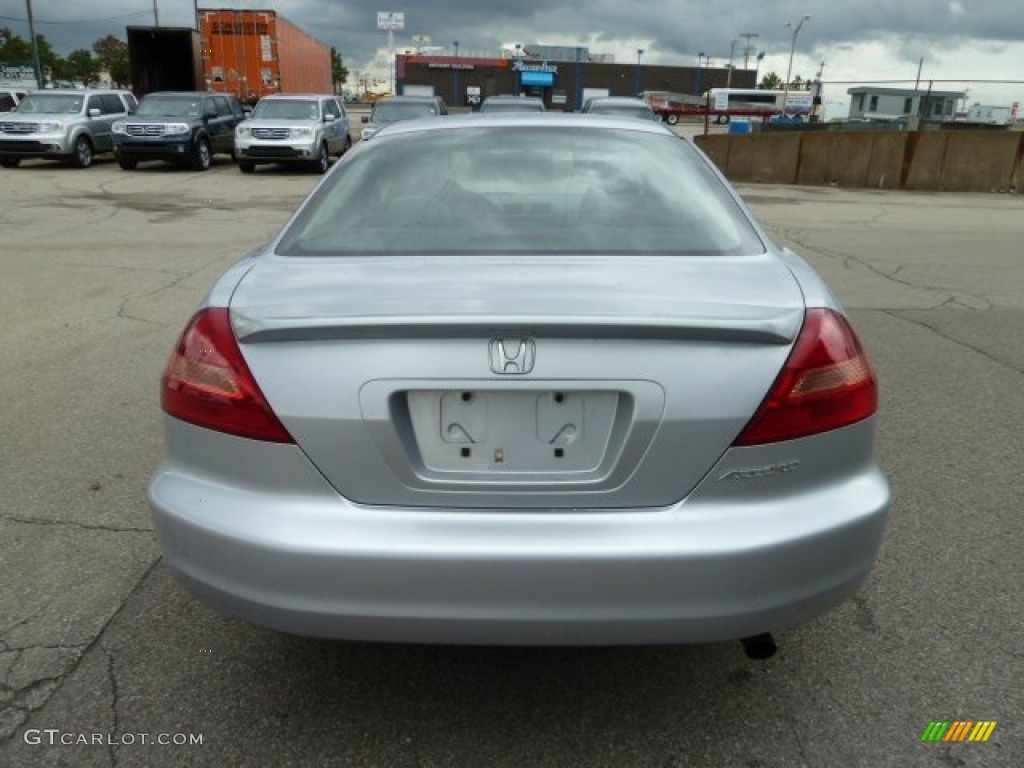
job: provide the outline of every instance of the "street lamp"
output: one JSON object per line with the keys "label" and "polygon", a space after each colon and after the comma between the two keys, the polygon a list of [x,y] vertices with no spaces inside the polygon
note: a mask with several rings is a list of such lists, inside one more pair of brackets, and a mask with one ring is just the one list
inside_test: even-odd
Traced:
{"label": "street lamp", "polygon": [[698,52],[698,64],[696,76],[695,96],[701,96],[702,82],[703,75],[702,64],[707,55],[703,52]]}
{"label": "street lamp", "polygon": [[[514,93],[516,96],[520,95],[520,75],[518,70],[514,68],[513,72],[514,82]],[[516,67],[518,63],[522,54],[522,45],[519,43],[515,43],[515,49]]]}
{"label": "street lamp", "polygon": [[784,86],[784,93],[782,109],[784,116],[787,112],[788,104],[788,95],[791,81],[792,67],[797,37],[804,23],[811,18],[809,15],[804,15],[794,28],[792,23],[788,22],[784,25],[787,27],[793,27],[792,39],[786,78]]}
{"label": "street lamp", "polygon": [[460,97],[460,82],[459,53],[459,43],[456,39],[453,43],[455,59],[456,59],[454,66],[454,99],[453,103],[460,107],[462,103]]}
{"label": "street lamp", "polygon": [[637,49],[637,63],[635,83],[634,93],[638,96],[640,95],[641,75],[641,58],[644,52],[644,49]]}
{"label": "street lamp", "polygon": [[728,66],[727,81],[726,86],[727,88],[731,87],[731,81],[734,64],[735,49],[739,39],[733,39],[731,42],[729,62]]}

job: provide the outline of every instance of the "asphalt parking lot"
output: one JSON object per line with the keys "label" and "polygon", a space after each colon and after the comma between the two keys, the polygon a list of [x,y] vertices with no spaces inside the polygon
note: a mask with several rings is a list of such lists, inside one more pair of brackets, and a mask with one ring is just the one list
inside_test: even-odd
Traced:
{"label": "asphalt parking lot", "polygon": [[[173,342],[210,283],[227,265],[272,234],[319,177],[270,167],[246,176],[221,157],[207,174],[150,165],[125,174],[108,158],[82,172],[34,161],[0,173],[4,199],[0,245],[0,464],[4,492],[0,516],[0,766],[653,766],[1018,766],[1024,763],[1024,656],[1021,473],[1024,451],[1024,199],[1017,196],[901,193],[744,185],[741,192],[772,232],[819,268],[848,309],[880,373],[883,398],[878,453],[895,491],[892,518],[877,568],[860,596],[813,624],[777,634],[781,650],[771,661],[749,661],[738,643],[670,648],[523,649],[412,647],[330,643],[278,635],[216,614],[181,589],[160,563],[143,491],[161,453],[157,381]],[[987,743],[921,743],[922,732],[934,720],[998,721]]]}

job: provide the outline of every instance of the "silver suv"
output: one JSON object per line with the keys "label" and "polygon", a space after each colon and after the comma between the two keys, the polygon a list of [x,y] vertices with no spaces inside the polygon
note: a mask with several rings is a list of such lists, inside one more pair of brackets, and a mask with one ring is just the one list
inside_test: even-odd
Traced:
{"label": "silver suv", "polygon": [[347,113],[341,101],[333,95],[317,94],[278,94],[264,97],[257,104],[250,118],[235,128],[235,148],[239,169],[244,173],[252,173],[257,163],[276,163],[301,164],[322,173],[328,171],[330,156],[341,156],[352,146]]}
{"label": "silver suv", "polygon": [[62,89],[38,91],[29,94],[19,104],[15,112],[0,116],[0,165],[9,168],[16,167],[23,158],[45,158],[58,159],[80,168],[91,166],[96,153],[109,152],[113,147],[111,126],[114,121],[131,113],[137,105],[135,98],[129,91],[113,90]]}

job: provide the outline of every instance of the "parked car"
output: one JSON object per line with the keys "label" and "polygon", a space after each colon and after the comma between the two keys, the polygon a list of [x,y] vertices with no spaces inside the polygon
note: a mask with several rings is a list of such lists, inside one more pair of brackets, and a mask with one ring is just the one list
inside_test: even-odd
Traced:
{"label": "parked car", "polygon": [[364,140],[372,138],[376,133],[386,126],[396,122],[423,117],[447,115],[448,111],[445,103],[441,97],[415,96],[389,96],[375,102],[370,115],[362,117],[363,128],[360,137]]}
{"label": "parked car", "polygon": [[80,169],[92,165],[96,153],[109,152],[113,147],[111,127],[115,121],[128,115],[138,104],[130,92],[119,90],[62,89],[31,92],[20,102],[16,111],[0,116],[0,165],[9,168],[16,167],[24,158],[43,158],[60,160]]}
{"label": "parked car", "polygon": [[0,113],[4,113],[14,111],[21,100],[23,100],[27,94],[27,91],[14,88],[6,88],[0,88]]}
{"label": "parked car", "polygon": [[141,160],[161,160],[205,171],[211,166],[213,154],[226,154],[235,157],[235,128],[244,119],[243,108],[238,98],[232,95],[207,92],[155,92],[144,96],[133,116],[113,123],[114,151],[122,170],[133,170]]}
{"label": "parked car", "polygon": [[507,95],[494,95],[484,99],[479,111],[483,113],[506,113],[510,112],[523,113],[534,113],[547,111],[541,99],[536,97]]}
{"label": "parked car", "polygon": [[882,538],[890,502],[888,485],[873,457],[877,402],[876,375],[840,304],[809,265],[766,233],[714,166],[693,144],[653,121],[563,114],[409,121],[389,127],[326,177],[267,246],[245,257],[215,283],[173,350],[161,382],[167,455],[151,481],[149,498],[166,564],[197,592],[223,610],[290,633],[361,640],[490,644],[649,644],[745,639],[749,655],[764,656],[775,650],[769,633],[815,617],[851,595],[868,575]]}
{"label": "parked car", "polygon": [[331,155],[339,157],[352,147],[347,113],[341,101],[333,95],[309,94],[282,94],[263,97],[255,107],[250,117],[235,128],[236,156],[240,170],[245,173],[253,173],[256,164],[265,163],[303,164],[322,173],[327,171]]}
{"label": "parked car", "polygon": [[656,114],[648,103],[642,99],[626,97],[594,97],[586,100],[582,109],[582,113],[611,115],[623,117],[634,117],[659,122],[661,118]]}

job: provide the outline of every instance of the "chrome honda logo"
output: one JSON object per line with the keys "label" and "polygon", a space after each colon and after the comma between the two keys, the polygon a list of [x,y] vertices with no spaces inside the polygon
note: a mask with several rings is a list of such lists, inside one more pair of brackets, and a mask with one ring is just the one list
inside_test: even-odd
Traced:
{"label": "chrome honda logo", "polygon": [[519,375],[529,373],[533,369],[535,357],[535,344],[533,340],[528,338],[505,338],[491,340],[489,345],[491,370],[498,374],[512,374]]}

